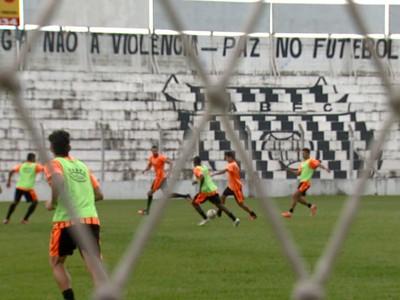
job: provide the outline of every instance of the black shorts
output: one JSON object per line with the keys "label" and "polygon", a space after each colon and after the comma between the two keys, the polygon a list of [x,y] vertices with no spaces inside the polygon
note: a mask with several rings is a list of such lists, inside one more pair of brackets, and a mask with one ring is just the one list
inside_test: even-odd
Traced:
{"label": "black shorts", "polygon": [[230,196],[235,196],[234,191],[228,187],[224,190],[223,195],[227,197]]}
{"label": "black shorts", "polygon": [[194,198],[194,202],[198,204],[200,204],[208,200],[209,201],[214,204],[216,205],[221,204],[221,200],[218,193],[215,194],[210,196],[207,196],[203,193],[198,193]]}
{"label": "black shorts", "polygon": [[[57,257],[61,257],[74,254],[73,253],[77,247],[80,251],[85,250],[84,245],[79,245],[75,240],[71,232],[74,225],[68,227],[62,228],[53,228],[51,236],[50,247],[50,256]],[[100,243],[100,225],[94,224],[81,224],[86,227],[87,227],[94,238],[95,242],[95,255],[99,257],[101,256]]]}
{"label": "black shorts", "polygon": [[29,191],[16,188],[15,192],[14,201],[15,202],[20,202],[21,199],[23,195],[24,196],[27,202],[37,202],[38,200],[37,196],[34,190],[29,190]]}

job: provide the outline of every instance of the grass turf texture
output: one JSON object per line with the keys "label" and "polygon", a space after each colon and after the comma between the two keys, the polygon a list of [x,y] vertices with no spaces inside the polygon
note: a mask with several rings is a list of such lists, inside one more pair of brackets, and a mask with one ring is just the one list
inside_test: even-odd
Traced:
{"label": "grass turf texture", "polygon": [[[293,273],[283,257],[274,235],[261,211],[259,201],[252,199],[246,200],[249,206],[255,209],[260,217],[256,220],[250,220],[245,212],[238,207],[231,198],[226,204],[241,220],[240,227],[234,228],[230,219],[225,215],[212,221],[204,227],[197,227],[200,217],[185,200],[173,200],[168,204],[166,214],[151,238],[125,291],[125,299],[289,299],[295,280]],[[326,288],[326,299],[398,299],[400,291],[400,269],[399,254],[400,248],[398,215],[400,203],[396,197],[365,197],[355,222],[337,261]],[[48,243],[51,227],[51,213],[45,211],[43,203],[39,205],[28,226],[18,223],[28,207],[26,203],[21,203],[17,208],[9,224],[0,226],[1,255],[0,260],[0,299],[62,299],[52,275],[48,262]],[[303,206],[298,206],[292,218],[282,220],[296,242],[306,262],[313,268],[331,235],[345,198],[341,196],[307,197],[312,202],[318,205],[317,216],[310,218],[308,209]],[[143,208],[145,201],[104,201],[97,204],[102,223],[102,241],[105,264],[110,271],[115,267],[142,220],[148,218],[135,214],[138,209]],[[77,251],[66,263],[73,280],[73,285],[77,299],[90,299],[91,281]],[[282,212],[289,207],[290,198],[273,199]],[[0,210],[4,216],[10,203],[0,203]],[[212,207],[208,204],[204,204],[204,210]]]}

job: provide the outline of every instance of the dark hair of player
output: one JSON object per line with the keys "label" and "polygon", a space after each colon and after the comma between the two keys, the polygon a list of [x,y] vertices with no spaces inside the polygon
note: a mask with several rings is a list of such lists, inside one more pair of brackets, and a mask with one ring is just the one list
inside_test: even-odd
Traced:
{"label": "dark hair of player", "polygon": [[197,156],[193,158],[193,163],[197,165],[200,165],[201,163],[201,158],[198,156]]}
{"label": "dark hair of player", "polygon": [[232,151],[226,151],[225,153],[225,157],[229,157],[233,159],[235,159],[235,153]]}
{"label": "dark hair of player", "polygon": [[36,156],[34,153],[28,153],[27,157],[27,161],[34,161]]}
{"label": "dark hair of player", "polygon": [[53,133],[49,135],[49,140],[53,149],[55,155],[62,156],[68,156],[68,154],[70,150],[70,134],[66,131],[62,130],[58,130],[53,132]]}

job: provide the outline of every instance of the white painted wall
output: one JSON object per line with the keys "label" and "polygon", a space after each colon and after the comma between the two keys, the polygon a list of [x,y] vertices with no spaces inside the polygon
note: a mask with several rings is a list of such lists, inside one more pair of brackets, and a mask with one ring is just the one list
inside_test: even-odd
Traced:
{"label": "white painted wall", "polygon": [[[101,184],[102,189],[106,200],[124,200],[147,199],[146,193],[152,182],[150,178],[147,180],[141,180],[126,182],[105,182]],[[313,180],[313,184],[307,193],[309,195],[352,195],[357,184],[357,180]],[[367,185],[368,187],[363,195],[386,195],[391,196],[400,194],[400,178],[392,179],[370,179]],[[267,180],[263,181],[263,185],[266,192],[269,197],[290,197],[296,189],[298,184],[297,180],[278,180]],[[178,182],[173,191],[184,194],[189,193],[193,196],[197,193],[197,186],[192,186],[191,181],[187,180],[183,180]],[[35,189],[40,201],[45,201],[50,199],[50,189],[47,183],[43,181],[38,181]],[[1,184],[3,192],[0,196],[0,202],[8,202],[12,200],[14,196],[14,186],[9,189],[5,188],[4,184]],[[226,180],[215,180],[221,195],[224,190],[226,185]],[[243,190],[245,197],[249,197],[250,182],[246,182]],[[155,194],[156,199],[161,196],[161,191]]]}

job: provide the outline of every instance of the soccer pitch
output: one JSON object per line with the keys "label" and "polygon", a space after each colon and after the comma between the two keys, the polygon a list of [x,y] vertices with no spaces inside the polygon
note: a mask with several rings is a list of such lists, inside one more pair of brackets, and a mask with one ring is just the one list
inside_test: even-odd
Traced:
{"label": "soccer pitch", "polygon": [[[125,299],[289,299],[295,282],[294,275],[281,252],[274,235],[261,211],[260,203],[255,199],[247,199],[247,204],[258,213],[258,219],[252,220],[229,198],[226,205],[242,220],[240,226],[235,228],[228,217],[216,218],[204,227],[197,227],[200,217],[186,200],[171,200],[164,216],[146,248],[125,292]],[[385,197],[369,196],[364,198],[359,212],[327,284],[325,299],[398,299],[400,292],[400,278],[399,201],[398,197]],[[1,252],[0,285],[1,299],[62,299],[52,275],[48,260],[48,242],[50,234],[52,213],[46,211],[42,202],[31,218],[31,224],[22,226],[19,222],[28,205],[21,202],[8,225],[0,225]],[[305,260],[312,269],[332,234],[345,200],[345,196],[309,196],[308,200],[318,205],[317,215],[309,218],[309,211],[303,206],[298,206],[292,218],[282,220],[296,242]],[[105,201],[97,203],[102,225],[102,246],[105,265],[110,271],[114,269],[144,217],[135,213],[145,205],[145,201]],[[67,262],[77,299],[89,299],[92,287],[91,280],[77,251]],[[281,210],[287,210],[290,204],[290,197],[273,199]],[[10,203],[0,203],[0,210],[4,216]],[[203,205],[204,210],[213,207],[208,203]]]}

